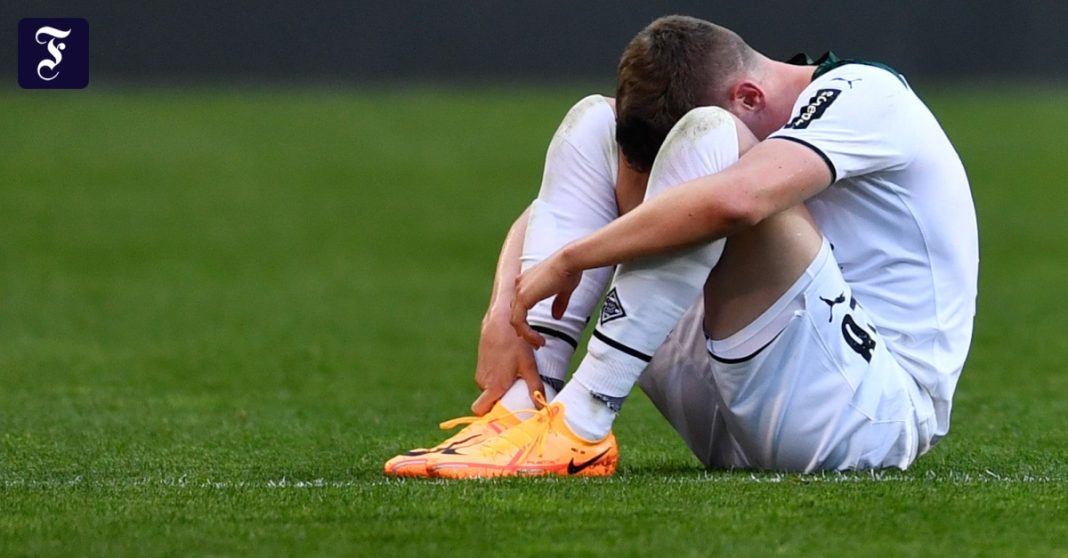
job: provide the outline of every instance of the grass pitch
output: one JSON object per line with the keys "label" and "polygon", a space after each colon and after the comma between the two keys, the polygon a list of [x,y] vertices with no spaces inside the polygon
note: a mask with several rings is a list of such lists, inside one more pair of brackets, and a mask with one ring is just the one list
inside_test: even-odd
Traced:
{"label": "grass pitch", "polygon": [[978,206],[982,251],[979,313],[972,354],[959,386],[951,435],[907,472],[807,476],[703,471],[643,396],[635,395],[617,424],[623,463],[616,478],[600,480],[519,479],[478,482],[397,481],[382,477],[381,462],[398,451],[439,440],[436,422],[465,412],[476,391],[471,382],[476,337],[500,240],[512,220],[535,195],[547,139],[580,91],[248,92],[89,91],[0,93],[4,113],[0,147],[0,555],[577,555],[976,555],[1065,556],[1068,551],[1068,295],[1068,191],[1063,136],[1068,126],[1068,94],[1057,91],[938,91],[927,97],[964,157]]}

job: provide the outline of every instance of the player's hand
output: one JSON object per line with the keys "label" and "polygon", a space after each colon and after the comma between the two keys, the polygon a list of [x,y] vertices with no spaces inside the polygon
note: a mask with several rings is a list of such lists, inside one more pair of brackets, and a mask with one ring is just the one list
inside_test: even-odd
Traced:
{"label": "player's hand", "polygon": [[473,413],[480,416],[488,412],[504,394],[520,378],[526,382],[532,401],[535,391],[544,391],[533,354],[533,349],[522,339],[518,337],[508,323],[506,314],[499,319],[487,318],[483,323],[479,341],[475,378],[475,382],[483,391],[471,406]]}
{"label": "player's hand", "polygon": [[545,345],[545,338],[530,327],[527,321],[528,311],[538,302],[551,296],[556,295],[552,305],[552,314],[554,318],[561,319],[566,311],[571,295],[580,283],[582,273],[568,270],[564,264],[559,251],[545,260],[516,277],[515,295],[512,302],[511,324],[517,334],[534,347],[541,347]]}

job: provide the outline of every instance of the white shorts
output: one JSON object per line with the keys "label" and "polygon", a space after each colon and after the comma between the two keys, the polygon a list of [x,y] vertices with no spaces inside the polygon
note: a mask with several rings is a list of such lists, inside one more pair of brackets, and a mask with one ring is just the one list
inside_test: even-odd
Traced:
{"label": "white shorts", "polygon": [[641,387],[701,461],[708,467],[799,471],[873,469],[894,467],[904,469],[930,447],[934,416],[931,399],[896,361],[842,276],[827,241],[804,274],[775,304],[743,330],[725,340],[706,340],[703,327],[703,299],[690,308],[640,378]]}

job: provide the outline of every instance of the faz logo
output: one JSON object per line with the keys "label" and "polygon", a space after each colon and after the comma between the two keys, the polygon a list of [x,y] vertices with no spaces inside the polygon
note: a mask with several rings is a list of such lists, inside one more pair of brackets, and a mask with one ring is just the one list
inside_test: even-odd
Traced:
{"label": "faz logo", "polygon": [[617,293],[616,288],[613,287],[606,296],[602,308],[600,322],[602,325],[613,320],[625,317],[626,315]]}
{"label": "faz logo", "polygon": [[841,93],[839,89],[822,89],[817,91],[816,95],[810,98],[809,103],[801,109],[799,115],[791,120],[784,128],[791,129],[804,129],[808,127],[811,122],[821,117],[829,106],[836,100]]}
{"label": "faz logo", "polygon": [[23,18],[18,25],[18,82],[23,89],[81,89],[87,87],[89,78],[88,22],[81,18]]}

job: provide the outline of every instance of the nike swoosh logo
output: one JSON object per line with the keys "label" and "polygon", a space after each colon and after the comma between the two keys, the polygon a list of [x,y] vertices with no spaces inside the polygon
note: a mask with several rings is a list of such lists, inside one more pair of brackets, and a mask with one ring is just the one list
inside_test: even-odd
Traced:
{"label": "nike swoosh logo", "polygon": [[569,463],[567,469],[568,475],[574,475],[582,471],[607,454],[610,448],[605,450],[595,457],[584,463],[576,465],[573,458]]}

